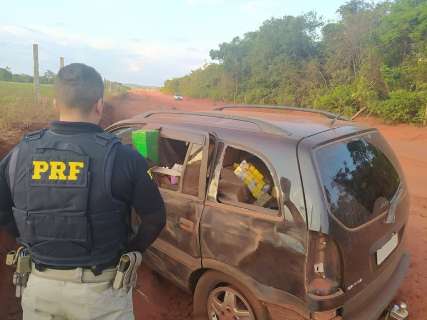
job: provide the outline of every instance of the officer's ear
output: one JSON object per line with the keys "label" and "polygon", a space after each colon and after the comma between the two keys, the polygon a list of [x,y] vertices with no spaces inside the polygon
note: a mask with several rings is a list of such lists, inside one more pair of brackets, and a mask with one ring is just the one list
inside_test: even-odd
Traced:
{"label": "officer's ear", "polygon": [[95,111],[98,116],[101,116],[103,112],[104,106],[103,100],[101,97],[97,102],[95,106]]}

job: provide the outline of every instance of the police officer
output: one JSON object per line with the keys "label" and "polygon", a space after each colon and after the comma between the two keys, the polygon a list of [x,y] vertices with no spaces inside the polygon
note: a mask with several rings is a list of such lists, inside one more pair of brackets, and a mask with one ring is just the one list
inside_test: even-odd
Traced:
{"label": "police officer", "polygon": [[[60,113],[60,121],[53,122],[49,128],[28,134],[0,163],[0,226],[14,221],[19,232],[18,241],[25,246],[31,255],[32,269],[27,285],[23,292],[22,303],[24,319],[133,319],[132,290],[113,290],[112,284],[116,276],[116,266],[122,254],[134,249],[142,252],[156,239],[165,223],[164,204],[158,189],[147,173],[147,164],[143,157],[131,148],[121,144],[116,137],[103,131],[98,125],[103,112],[103,80],[95,69],[83,64],[70,64],[59,71],[55,87],[56,103]],[[129,242],[129,229],[130,211],[133,206],[141,221],[137,235]]]}

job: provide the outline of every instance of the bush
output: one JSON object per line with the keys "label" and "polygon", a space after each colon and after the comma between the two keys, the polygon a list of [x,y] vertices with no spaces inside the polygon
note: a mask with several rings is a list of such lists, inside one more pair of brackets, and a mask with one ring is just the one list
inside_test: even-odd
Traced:
{"label": "bush", "polygon": [[389,99],[378,103],[370,110],[375,114],[387,120],[394,122],[406,122],[419,123],[423,121],[427,99],[427,92],[412,92],[404,90],[397,90],[390,93]]}
{"label": "bush", "polygon": [[332,89],[327,93],[318,97],[314,101],[314,107],[320,109],[330,111],[342,115],[351,115],[357,111],[357,105],[355,100],[353,96],[353,92],[351,86],[346,85],[342,85],[336,87]]}
{"label": "bush", "polygon": [[12,77],[12,73],[9,70],[4,68],[0,68],[0,81],[11,81]]}
{"label": "bush", "polygon": [[341,115],[352,116],[358,111],[365,107],[369,109],[378,99],[378,95],[372,87],[368,83],[365,78],[360,77],[350,85],[340,85],[333,88],[325,94],[318,96],[314,98],[314,107],[336,113]]}

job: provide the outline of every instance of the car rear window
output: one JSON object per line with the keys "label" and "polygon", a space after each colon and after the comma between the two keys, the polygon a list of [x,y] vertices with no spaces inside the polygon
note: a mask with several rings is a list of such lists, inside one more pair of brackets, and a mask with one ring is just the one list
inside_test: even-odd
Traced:
{"label": "car rear window", "polygon": [[386,143],[380,135],[371,133],[354,139],[330,144],[320,148],[316,153],[319,170],[325,194],[331,213],[347,227],[354,228],[364,224],[384,212],[384,204],[392,199],[400,186],[400,180],[398,172],[393,164],[394,158]]}

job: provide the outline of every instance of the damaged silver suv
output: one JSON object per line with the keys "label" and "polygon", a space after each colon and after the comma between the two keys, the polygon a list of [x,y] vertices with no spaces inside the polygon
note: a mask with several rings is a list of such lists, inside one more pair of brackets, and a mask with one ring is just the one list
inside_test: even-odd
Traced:
{"label": "damaged silver suv", "polygon": [[[155,131],[159,132],[154,148],[158,155],[149,160],[153,179],[158,183],[167,207],[167,225],[160,237],[146,253],[145,262],[174,283],[194,294],[194,318],[199,319],[257,319],[377,320],[390,305],[408,269],[409,257],[404,248],[405,228],[408,218],[408,192],[399,164],[387,143],[376,129],[362,127],[332,114],[315,110],[262,106],[228,106],[209,112],[162,111],[146,113],[113,125],[108,129],[130,145],[134,131]],[[393,318],[408,314],[404,307],[395,306]]]}

